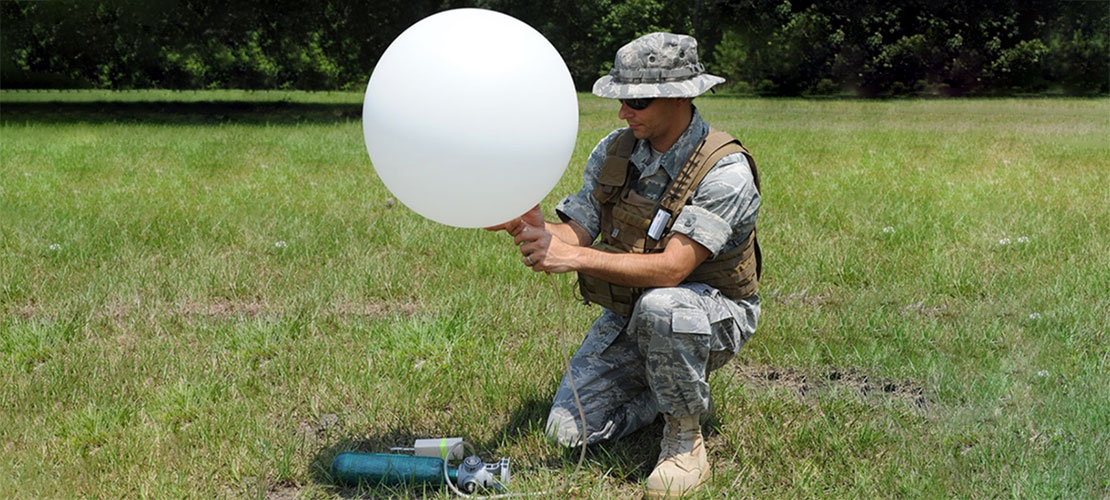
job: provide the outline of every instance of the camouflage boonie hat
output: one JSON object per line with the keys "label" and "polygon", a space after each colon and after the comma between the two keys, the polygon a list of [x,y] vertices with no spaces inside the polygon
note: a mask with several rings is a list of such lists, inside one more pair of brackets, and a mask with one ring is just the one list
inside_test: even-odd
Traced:
{"label": "camouflage boonie hat", "polygon": [[696,40],[692,36],[666,33],[653,33],[642,36],[618,49],[611,73],[597,80],[593,87],[593,93],[599,97],[619,99],[696,97],[717,84],[724,82],[723,78],[705,73],[704,67],[698,60]]}

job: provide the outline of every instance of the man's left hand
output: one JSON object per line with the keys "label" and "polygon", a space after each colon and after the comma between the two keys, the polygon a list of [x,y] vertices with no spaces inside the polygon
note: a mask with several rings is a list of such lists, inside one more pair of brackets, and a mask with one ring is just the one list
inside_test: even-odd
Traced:
{"label": "man's left hand", "polygon": [[574,271],[574,257],[579,248],[566,243],[543,228],[537,228],[526,224],[514,237],[514,242],[519,246],[525,264],[537,272],[560,273]]}
{"label": "man's left hand", "polygon": [[542,210],[538,204],[523,215],[501,224],[483,228],[489,231],[493,231],[504,230],[512,236],[517,236],[524,228],[529,227],[536,229],[543,230],[545,226],[544,218]]}

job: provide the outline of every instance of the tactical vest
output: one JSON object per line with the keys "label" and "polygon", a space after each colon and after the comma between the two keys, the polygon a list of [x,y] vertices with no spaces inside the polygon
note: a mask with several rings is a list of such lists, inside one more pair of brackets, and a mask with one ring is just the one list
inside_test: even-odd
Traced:
{"label": "tactical vest", "polygon": [[[710,169],[725,156],[742,152],[748,161],[758,192],[760,183],[754,159],[738,140],[726,133],[712,129],[694,150],[682,168],[656,202],[637,193],[634,187],[638,176],[629,174],[635,168],[629,160],[637,141],[630,129],[622,133],[608,146],[606,159],[601,168],[598,182],[592,194],[601,206],[601,238],[591,248],[614,253],[651,253],[663,251],[671,236],[670,229],[680,212]],[[743,299],[755,293],[761,269],[761,254],[754,229],[747,241],[733,250],[703,261],[683,282],[704,283],[714,287],[733,300]],[[645,289],[620,286],[583,273],[578,273],[578,283],[585,304],[596,303],[626,317],[630,316],[634,305]],[[657,227],[654,239],[649,235],[654,221]],[[659,216],[662,211],[671,216]]]}

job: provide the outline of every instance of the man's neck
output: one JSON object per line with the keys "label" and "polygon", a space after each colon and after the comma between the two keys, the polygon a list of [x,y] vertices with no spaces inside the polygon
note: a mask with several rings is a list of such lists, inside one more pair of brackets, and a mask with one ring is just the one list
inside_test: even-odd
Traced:
{"label": "man's neck", "polygon": [[673,125],[658,137],[649,140],[651,147],[657,151],[666,152],[675,144],[689,126],[693,116],[693,106],[683,106],[676,114],[674,120],[670,121]]}

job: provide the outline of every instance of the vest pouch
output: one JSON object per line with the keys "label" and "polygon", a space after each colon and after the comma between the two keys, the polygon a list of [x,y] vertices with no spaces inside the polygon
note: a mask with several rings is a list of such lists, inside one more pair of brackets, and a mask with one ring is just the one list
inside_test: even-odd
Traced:
{"label": "vest pouch", "polygon": [[[620,286],[584,273],[578,273],[578,284],[583,300],[587,304],[594,303],[606,308],[621,316],[629,317],[637,300],[643,294],[643,289]],[[624,253],[619,248],[599,241],[590,247],[595,249],[612,253]]]}
{"label": "vest pouch", "polygon": [[593,194],[594,198],[600,203],[604,204],[608,202],[621,191],[626,181],[627,176],[628,164],[627,159],[623,159],[610,156],[606,160],[599,174],[598,182]]}
{"label": "vest pouch", "polygon": [[623,251],[646,252],[659,251],[662,247],[659,240],[651,240],[646,237],[649,228],[658,208],[658,203],[637,193],[629,188],[621,193],[618,203],[614,204],[609,212],[609,218],[604,221],[612,228],[603,233],[603,240],[625,247]]}
{"label": "vest pouch", "polygon": [[643,231],[647,230],[654,215],[657,203],[639,194],[632,190],[626,190],[622,195],[620,199],[622,203],[617,203],[613,208],[612,213],[614,221],[618,221],[624,225],[630,227]]}

